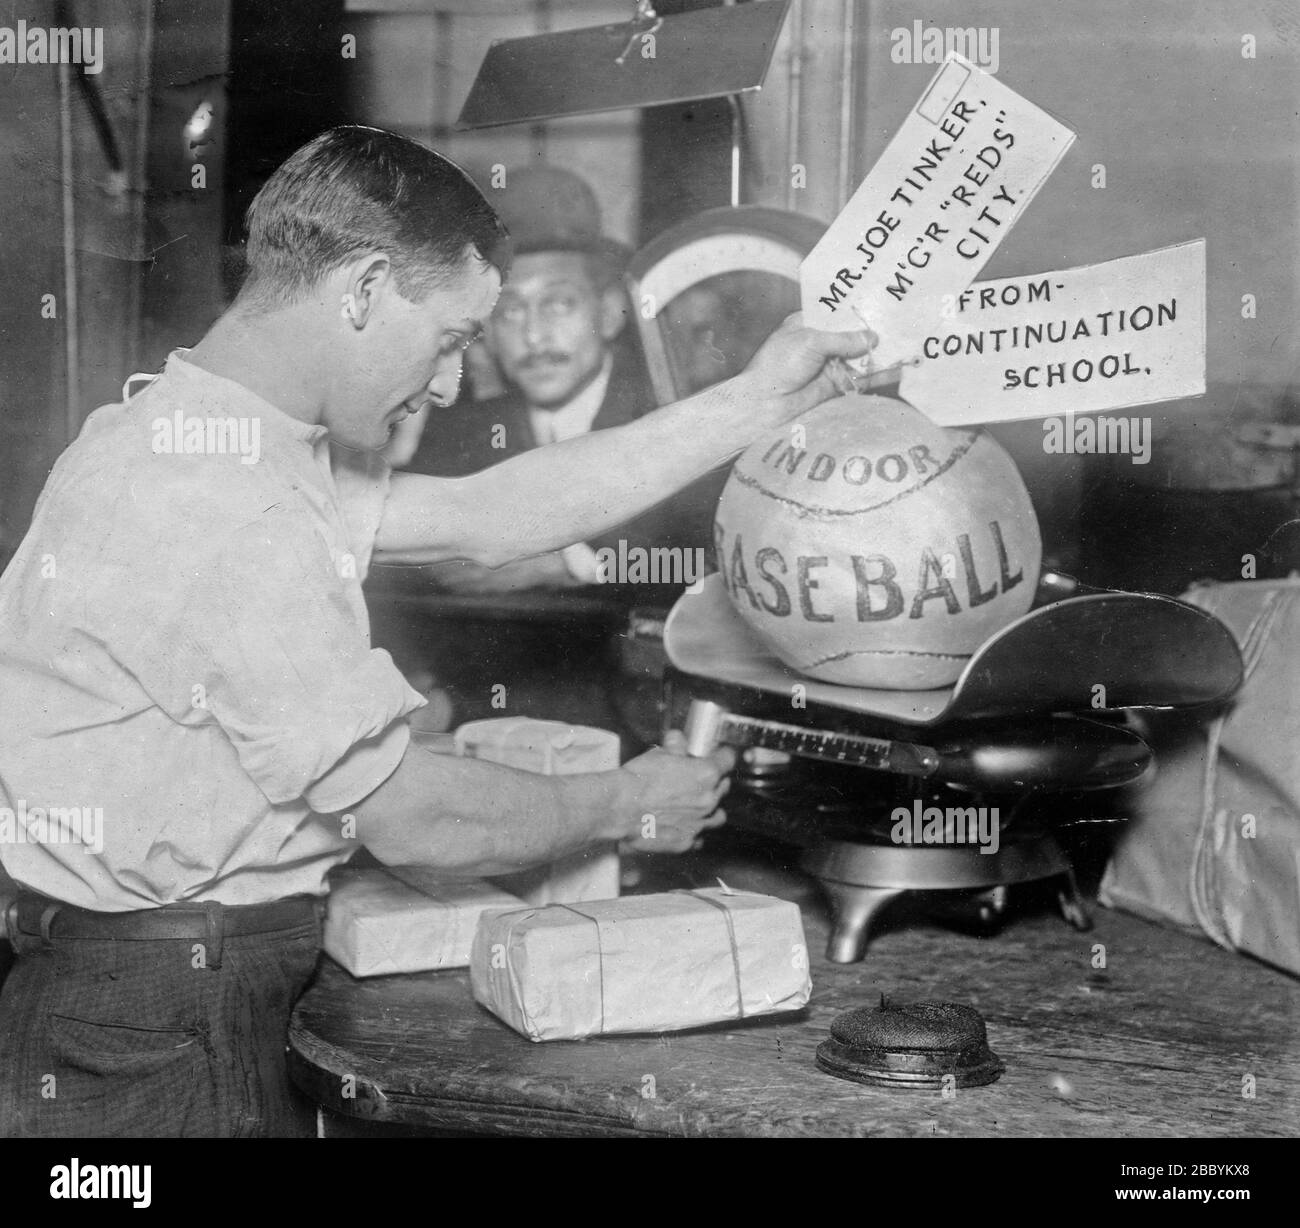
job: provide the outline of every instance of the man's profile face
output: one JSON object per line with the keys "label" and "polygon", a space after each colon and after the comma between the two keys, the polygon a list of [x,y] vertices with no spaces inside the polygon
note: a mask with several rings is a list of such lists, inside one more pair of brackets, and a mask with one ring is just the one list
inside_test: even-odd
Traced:
{"label": "man's profile face", "polygon": [[559,408],[593,382],[601,369],[611,343],[622,327],[622,301],[618,290],[600,291],[591,274],[586,256],[576,252],[541,252],[517,255],[488,327],[488,341],[506,379],[519,388],[528,404],[536,408]]}
{"label": "man's profile face", "polygon": [[459,391],[463,351],[480,332],[500,290],[500,275],[494,267],[468,251],[463,267],[434,287],[422,301],[407,300],[390,277],[376,299],[376,309],[361,331],[361,347],[356,356],[355,377],[360,386],[346,389],[336,419],[327,423],[333,438],[346,446],[375,450],[386,445],[399,421],[427,405],[451,405]]}

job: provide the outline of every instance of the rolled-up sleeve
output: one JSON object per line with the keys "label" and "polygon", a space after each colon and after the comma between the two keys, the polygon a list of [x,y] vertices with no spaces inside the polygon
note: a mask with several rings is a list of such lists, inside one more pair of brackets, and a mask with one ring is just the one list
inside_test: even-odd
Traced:
{"label": "rolled-up sleeve", "polygon": [[376,789],[395,771],[406,751],[410,740],[410,728],[405,720],[399,719],[392,722],[380,736],[356,743],[338,763],[304,792],[304,798],[314,811],[323,814],[339,813],[356,804]]}
{"label": "rolled-up sleeve", "polygon": [[[400,762],[410,736],[404,718],[425,702],[407,683],[386,652],[369,647],[367,619],[358,581],[346,560],[337,559],[308,515],[273,506],[259,519],[208,548],[199,547],[179,576],[152,575],[151,582],[160,589],[143,602],[159,619],[134,642],[127,663],[151,699],[182,724],[217,721],[232,745],[242,768],[274,805],[302,798],[316,811],[331,814],[357,802],[383,783]],[[169,646],[165,654],[152,649],[155,643]]]}

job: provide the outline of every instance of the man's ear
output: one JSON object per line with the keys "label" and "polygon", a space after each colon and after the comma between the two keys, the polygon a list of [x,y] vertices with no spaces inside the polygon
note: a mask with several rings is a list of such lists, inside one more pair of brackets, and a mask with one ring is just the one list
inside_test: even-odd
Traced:
{"label": "man's ear", "polygon": [[602,338],[607,342],[611,342],[619,336],[625,326],[628,312],[628,302],[626,294],[620,287],[612,286],[605,289],[600,295],[600,330]]}
{"label": "man's ear", "polygon": [[356,328],[363,328],[374,314],[383,295],[393,288],[391,261],[384,253],[374,253],[359,259],[349,268],[344,296],[344,313]]}

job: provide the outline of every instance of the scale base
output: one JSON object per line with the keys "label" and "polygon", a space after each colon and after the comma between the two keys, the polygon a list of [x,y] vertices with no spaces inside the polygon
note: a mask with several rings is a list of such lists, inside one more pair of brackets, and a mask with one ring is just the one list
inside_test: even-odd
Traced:
{"label": "scale base", "polygon": [[833,963],[855,963],[865,956],[873,922],[886,903],[907,891],[988,889],[980,900],[980,918],[989,922],[1004,910],[1007,885],[1061,877],[1058,899],[1064,919],[1075,928],[1086,932],[1092,924],[1080,897],[1069,860],[1052,835],[1040,834],[1006,843],[991,855],[974,848],[891,846],[832,839],[806,851],[800,866],[820,882],[833,906],[833,924],[826,956]]}

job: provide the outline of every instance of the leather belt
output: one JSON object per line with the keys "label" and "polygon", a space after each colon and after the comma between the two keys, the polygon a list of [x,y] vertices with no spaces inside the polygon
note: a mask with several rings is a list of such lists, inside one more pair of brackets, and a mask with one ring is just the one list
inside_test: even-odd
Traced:
{"label": "leather belt", "polygon": [[110,913],[91,911],[42,896],[23,894],[9,906],[7,921],[12,931],[36,937],[100,940],[181,940],[202,941],[212,936],[214,925],[224,937],[261,934],[294,928],[316,922],[323,900],[301,894],[262,905],[223,905],[217,902],[172,904],[145,910]]}

